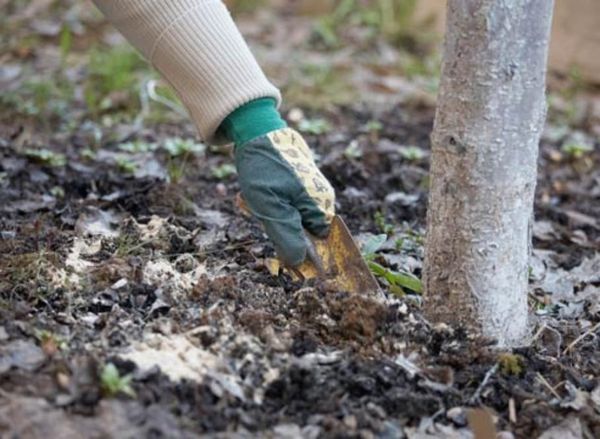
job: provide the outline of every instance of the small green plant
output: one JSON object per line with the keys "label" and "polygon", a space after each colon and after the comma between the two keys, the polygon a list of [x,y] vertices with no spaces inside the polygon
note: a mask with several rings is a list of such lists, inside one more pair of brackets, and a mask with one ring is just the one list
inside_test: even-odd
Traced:
{"label": "small green plant", "polygon": [[316,118],[314,119],[304,119],[299,122],[298,129],[302,132],[317,135],[325,134],[331,130],[331,126],[327,120],[320,118]]}
{"label": "small green plant", "polygon": [[26,149],[24,152],[26,157],[33,161],[47,166],[56,167],[61,167],[66,165],[66,158],[64,154],[59,153],[46,149]]}
{"label": "small green plant", "polygon": [[401,156],[407,160],[412,161],[417,161],[423,159],[425,156],[425,152],[420,148],[416,146],[407,146],[400,148],[399,152]]}
{"label": "small green plant", "polygon": [[9,282],[10,288],[14,291],[21,290],[31,298],[44,298],[52,289],[52,277],[59,263],[59,258],[57,254],[53,252],[49,252],[42,248],[35,252],[6,256],[0,265],[0,278],[5,279]]}
{"label": "small green plant", "polygon": [[60,350],[65,350],[67,346],[66,341],[61,337],[47,330],[36,330],[34,334],[37,339],[45,352],[52,354]]}
{"label": "small green plant", "polygon": [[64,25],[61,30],[59,40],[59,46],[61,54],[61,63],[64,68],[66,63],[66,59],[71,49],[72,45],[72,33],[70,27],[66,25]]}
{"label": "small green plant", "polygon": [[383,129],[383,125],[380,121],[376,120],[370,120],[364,125],[364,129],[368,132],[370,133],[374,132],[378,132],[382,130]]}
{"label": "small green plant", "polygon": [[135,141],[123,143],[118,145],[118,148],[122,151],[130,153],[142,153],[154,151],[159,147],[156,143],[152,143],[139,140],[135,140]]}
{"label": "small green plant", "polygon": [[225,163],[212,169],[212,173],[213,177],[214,177],[221,180],[225,179],[235,174],[236,173],[236,169],[234,165],[227,163]]}
{"label": "small green plant", "polygon": [[378,235],[374,235],[369,239],[362,245],[362,253],[365,260],[369,261],[374,259],[376,253],[387,240],[388,239],[386,234],[380,234]]}
{"label": "small green plant", "polygon": [[116,163],[119,170],[124,173],[133,174],[137,169],[137,164],[127,157],[125,156],[121,156],[116,158]]}
{"label": "small green plant", "polygon": [[95,49],[91,51],[88,64],[88,72],[84,92],[85,101],[90,112],[97,114],[112,107],[112,102],[108,95],[114,92],[122,92],[127,94],[127,98],[119,100],[127,105],[128,109],[139,109],[139,100],[137,99],[136,86],[139,82],[139,75],[148,67],[138,53],[127,46],[117,46],[107,49]]}
{"label": "small green plant", "polygon": [[406,289],[413,291],[414,293],[421,294],[423,290],[422,287],[422,283],[420,279],[410,273],[391,270],[381,265],[374,261],[368,261],[367,263],[372,273],[377,277],[384,279],[390,285],[390,291],[396,295],[400,296],[404,295]]}
{"label": "small green plant", "polygon": [[570,157],[574,159],[579,159],[583,157],[588,153],[593,151],[593,146],[584,139],[580,137],[573,137],[568,140],[562,145],[561,150]]}
{"label": "small green plant", "polygon": [[523,358],[519,355],[508,353],[501,353],[498,357],[498,362],[501,373],[505,375],[518,375],[522,373],[524,367],[523,362]]}
{"label": "small green plant", "polygon": [[132,378],[130,375],[121,376],[118,370],[114,364],[108,363],[103,368],[100,375],[101,388],[107,396],[112,397],[121,393],[135,398],[135,393],[130,383]]}
{"label": "small green plant", "polygon": [[60,198],[60,199],[64,198],[65,194],[63,187],[56,185],[58,186],[53,186],[50,190],[50,194],[56,198]]}
{"label": "small green plant", "polygon": [[184,139],[177,137],[167,139],[164,144],[164,149],[173,157],[177,157],[189,154],[203,154],[206,149],[206,144],[194,142],[192,139]]}
{"label": "small green plant", "polygon": [[114,253],[116,257],[124,257],[139,254],[145,243],[139,239],[139,237],[125,232],[121,232],[114,242],[115,249]]}
{"label": "small green plant", "polygon": [[362,150],[359,146],[357,141],[353,139],[350,143],[345,149],[343,153],[344,156],[348,159],[360,159],[362,156]]}
{"label": "small green plant", "polygon": [[86,160],[90,160],[90,161],[95,159],[97,155],[97,153],[94,149],[88,148],[83,148],[80,152],[81,157]]}
{"label": "small green plant", "polygon": [[184,177],[187,164],[191,155],[197,154],[199,155],[204,153],[207,145],[195,142],[191,139],[184,139],[177,137],[167,139],[162,147],[169,153],[169,159],[167,165],[167,170],[169,177],[169,181],[176,184]]}
{"label": "small green plant", "polygon": [[372,273],[377,277],[383,279],[389,286],[391,292],[396,295],[401,296],[405,294],[405,288],[418,294],[422,294],[422,283],[418,278],[410,273],[391,270],[374,261],[376,253],[387,240],[387,234],[381,234],[374,236],[363,245],[362,251],[363,257]]}
{"label": "small green plant", "polygon": [[374,221],[379,230],[387,235],[391,235],[393,233],[394,229],[393,225],[390,224],[386,222],[385,214],[381,211],[377,211],[374,215]]}

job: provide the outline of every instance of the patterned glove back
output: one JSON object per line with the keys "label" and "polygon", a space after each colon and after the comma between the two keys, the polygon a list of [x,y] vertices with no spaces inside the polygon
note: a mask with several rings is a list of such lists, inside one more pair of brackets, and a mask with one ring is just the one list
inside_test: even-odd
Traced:
{"label": "patterned glove back", "polygon": [[280,258],[289,266],[297,266],[306,258],[306,242],[303,228],[320,238],[326,236],[335,213],[335,194],[331,185],[316,166],[311,151],[301,135],[291,128],[283,128],[254,139],[236,147],[235,158],[242,195],[251,211],[263,224],[266,232],[273,242]]}

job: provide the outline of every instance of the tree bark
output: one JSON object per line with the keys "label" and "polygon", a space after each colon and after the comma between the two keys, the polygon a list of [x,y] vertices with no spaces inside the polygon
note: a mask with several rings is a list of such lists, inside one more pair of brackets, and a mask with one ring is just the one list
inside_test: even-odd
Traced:
{"label": "tree bark", "polygon": [[531,232],[539,140],[545,119],[545,78],[553,0],[448,0],[447,22],[442,73],[432,138],[432,157],[424,279],[425,291],[425,312],[430,319],[476,329],[485,336],[495,338],[502,347],[521,345],[529,335],[527,298],[528,278],[528,259],[531,248]]}

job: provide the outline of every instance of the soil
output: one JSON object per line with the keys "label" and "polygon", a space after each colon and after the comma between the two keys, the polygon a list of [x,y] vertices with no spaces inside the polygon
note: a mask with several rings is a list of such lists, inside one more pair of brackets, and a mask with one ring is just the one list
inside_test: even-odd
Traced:
{"label": "soil", "polygon": [[[194,437],[335,437],[386,438],[473,437],[468,411],[479,406],[503,437],[600,437],[600,144],[597,137],[582,157],[571,156],[562,147],[565,139],[546,133],[541,143],[531,280],[532,343],[502,354],[488,341],[464,330],[426,321],[421,314],[421,296],[409,293],[398,296],[381,280],[386,299],[379,300],[328,290],[317,283],[303,283],[269,273],[267,260],[275,255],[258,223],[241,215],[234,202],[238,187],[234,175],[219,176],[214,171],[231,162],[230,149],[220,147],[185,156],[185,174],[177,183],[166,174],[174,159],[164,150],[127,153],[127,159],[139,164],[135,173],[125,171],[115,156],[124,152],[112,134],[128,125],[98,126],[102,138],[93,155],[81,155],[94,135],[84,123],[71,129],[50,129],[42,118],[17,115],[4,109],[0,121],[0,436],[13,438]],[[360,242],[385,231],[389,237],[375,257],[382,265],[420,275],[423,253],[430,134],[434,115],[434,106],[408,100],[390,106],[355,104],[331,106],[320,111],[286,104],[283,113],[330,120],[332,129],[305,136],[318,155],[320,167],[337,191],[337,209]],[[195,138],[188,121],[160,121],[132,131],[127,140],[161,144],[172,137]],[[109,390],[101,374],[111,362],[122,377],[130,376],[133,395]],[[585,117],[569,128],[593,139],[597,124],[591,103]],[[67,158],[56,166],[26,151],[36,146]],[[374,119],[382,125],[377,129],[364,128]],[[585,94],[585,102],[598,102],[595,94]],[[559,434],[570,429],[572,436]]]}

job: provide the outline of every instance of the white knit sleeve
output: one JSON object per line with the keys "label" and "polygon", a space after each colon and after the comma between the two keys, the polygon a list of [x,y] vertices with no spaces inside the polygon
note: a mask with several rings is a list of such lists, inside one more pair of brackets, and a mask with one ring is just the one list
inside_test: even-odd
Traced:
{"label": "white knit sleeve", "polygon": [[222,120],[236,108],[254,99],[262,97],[273,97],[280,103],[281,97],[278,89],[268,81],[232,19],[225,5],[219,0],[92,0],[106,17],[125,37],[161,74],[172,86],[188,110],[199,131],[200,137],[210,142]]}

